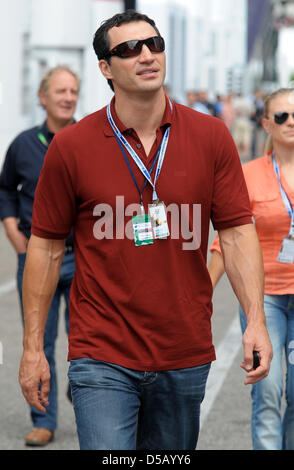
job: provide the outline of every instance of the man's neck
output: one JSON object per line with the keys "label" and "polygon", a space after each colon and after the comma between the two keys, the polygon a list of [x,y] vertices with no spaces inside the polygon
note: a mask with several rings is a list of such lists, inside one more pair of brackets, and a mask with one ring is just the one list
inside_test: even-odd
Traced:
{"label": "man's neck", "polygon": [[61,130],[62,129],[72,124],[73,123],[73,119],[71,119],[68,121],[57,121],[53,119],[49,116],[47,116],[46,121],[47,126],[50,132],[51,132],[54,134]]}
{"label": "man's neck", "polygon": [[121,122],[127,127],[135,130],[139,136],[147,136],[156,132],[156,130],[161,123],[165,111],[166,101],[164,91],[165,90],[161,89],[159,91],[151,96],[149,95],[139,95],[127,96],[121,93],[115,96],[115,107],[116,113]]}

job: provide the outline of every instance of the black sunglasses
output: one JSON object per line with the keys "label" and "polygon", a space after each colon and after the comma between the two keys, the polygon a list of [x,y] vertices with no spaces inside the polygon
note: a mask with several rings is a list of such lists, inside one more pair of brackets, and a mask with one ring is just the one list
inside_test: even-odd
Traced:
{"label": "black sunglasses", "polygon": [[155,36],[142,40],[130,40],[122,43],[118,45],[108,52],[104,57],[105,59],[113,56],[117,56],[121,58],[127,58],[136,56],[140,54],[142,49],[143,45],[146,45],[152,53],[159,53],[165,51],[165,43],[163,38],[159,36]]}
{"label": "black sunglasses", "polygon": [[289,117],[289,116],[291,113],[294,120],[294,111],[293,113],[283,112],[279,112],[274,114],[274,120],[276,124],[281,125],[287,121]]}

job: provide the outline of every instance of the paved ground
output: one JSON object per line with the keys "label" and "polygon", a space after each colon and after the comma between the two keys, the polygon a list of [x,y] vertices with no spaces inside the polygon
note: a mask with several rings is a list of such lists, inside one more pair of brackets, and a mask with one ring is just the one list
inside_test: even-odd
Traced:
{"label": "paved ground", "polygon": [[[241,349],[237,338],[236,344],[236,332],[224,340],[237,313],[237,303],[227,279],[223,277],[215,292],[213,323],[214,343],[220,354],[219,362],[214,363],[210,375],[212,383],[215,376],[217,384],[209,387],[209,403],[203,402],[203,413],[206,417],[202,424],[198,447],[201,450],[226,450],[251,449],[250,426],[250,388],[243,385],[244,374],[239,365],[241,361]],[[18,370],[22,347],[22,327],[18,304],[18,299],[15,289],[11,290],[11,281],[14,277],[16,262],[14,253],[6,239],[1,226],[0,231],[0,339],[3,349],[3,362],[0,366],[0,450],[19,450],[26,449],[23,443],[24,436],[31,428],[28,406],[21,394],[18,382]],[[55,435],[55,441],[48,446],[48,450],[65,450],[78,449],[73,409],[66,397],[67,377],[67,342],[64,330],[64,323],[61,318],[59,324],[59,337],[57,343],[56,357],[59,381],[59,427]],[[228,351],[226,347],[231,348],[233,361],[228,371],[227,367],[231,359],[222,353]],[[219,387],[219,393],[214,393]]]}

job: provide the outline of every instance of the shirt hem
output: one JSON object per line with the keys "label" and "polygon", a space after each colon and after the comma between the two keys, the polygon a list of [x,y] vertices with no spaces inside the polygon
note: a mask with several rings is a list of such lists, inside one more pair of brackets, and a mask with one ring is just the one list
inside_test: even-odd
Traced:
{"label": "shirt hem", "polygon": [[98,361],[105,362],[113,364],[130,369],[134,370],[143,371],[155,371],[174,370],[200,366],[213,361],[216,360],[215,350],[214,349],[205,354],[201,354],[201,358],[198,352],[193,355],[194,356],[184,360],[178,361],[170,361],[163,363],[152,363],[147,364],[142,362],[134,361],[130,361],[122,359],[117,360],[113,360],[113,358],[98,356],[85,353],[72,353],[68,354],[68,361],[83,358],[87,358],[92,359]]}
{"label": "shirt hem", "polygon": [[286,292],[282,290],[269,290],[265,289],[264,292],[265,295],[294,295],[294,288],[291,288],[292,292],[288,290]]}

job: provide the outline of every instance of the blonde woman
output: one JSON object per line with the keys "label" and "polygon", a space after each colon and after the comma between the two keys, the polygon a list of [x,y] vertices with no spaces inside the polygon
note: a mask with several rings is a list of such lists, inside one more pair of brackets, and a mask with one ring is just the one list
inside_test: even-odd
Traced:
{"label": "blonde woman", "polygon": [[[274,353],[269,374],[266,378],[252,386],[252,434],[253,448],[270,450],[281,449],[294,449],[294,263],[294,96],[294,89],[280,89],[266,98],[262,124],[269,137],[265,155],[244,165],[243,169],[248,189],[252,211],[263,253],[265,278],[264,303],[268,329],[272,343]],[[210,248],[212,253],[209,270],[214,287],[225,270],[218,237]],[[284,416],[281,415],[281,402],[284,385],[283,354],[285,350],[286,368],[285,387],[286,407]],[[246,319],[240,305],[240,316],[242,331],[246,329]]]}

